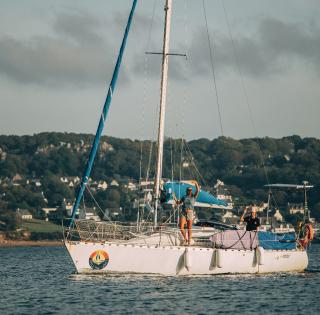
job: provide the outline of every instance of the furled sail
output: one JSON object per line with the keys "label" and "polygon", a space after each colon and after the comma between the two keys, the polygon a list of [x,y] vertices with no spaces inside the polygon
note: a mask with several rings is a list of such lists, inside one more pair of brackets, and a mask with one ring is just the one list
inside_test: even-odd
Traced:
{"label": "furled sail", "polygon": [[[163,185],[163,189],[161,201],[167,203],[173,203],[173,193],[177,199],[181,199],[186,193],[187,188],[191,187],[195,194],[196,187],[191,182],[185,181],[168,181]],[[199,195],[197,197],[195,206],[202,207],[207,207],[223,209],[230,209],[228,203],[215,197],[210,193],[204,190],[200,189]]]}

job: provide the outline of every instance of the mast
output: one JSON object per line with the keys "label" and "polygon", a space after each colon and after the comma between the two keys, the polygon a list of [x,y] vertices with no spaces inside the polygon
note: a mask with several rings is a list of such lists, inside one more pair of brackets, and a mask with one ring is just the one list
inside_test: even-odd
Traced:
{"label": "mast", "polygon": [[160,187],[162,175],[163,153],[164,132],[165,122],[165,113],[167,90],[168,71],[169,55],[169,48],[170,30],[171,22],[172,4],[172,0],[167,0],[164,8],[165,12],[164,39],[163,37],[162,65],[161,85],[160,104],[159,119],[158,136],[157,145],[158,143],[157,158],[157,162],[155,182],[154,193],[155,191],[155,202],[154,221],[154,225],[157,226],[157,215],[158,203],[160,191]]}
{"label": "mast", "polygon": [[268,194],[267,209],[267,215],[266,224],[269,225],[269,220],[270,204],[271,194],[271,190],[270,188]]}
{"label": "mast", "polygon": [[304,223],[309,223],[310,221],[310,212],[308,208],[307,193],[308,186],[308,182],[307,181],[303,181],[304,197]]}
{"label": "mast", "polygon": [[122,59],[128,36],[134,12],[137,4],[137,0],[133,0],[131,10],[128,19],[124,35],[119,52],[117,60],[109,87],[107,96],[104,104],[96,134],[92,146],[89,157],[82,179],[77,195],[76,200],[73,206],[70,224],[68,228],[71,228],[78,208],[82,197],[90,176],[93,164],[96,154],[101,136],[105,123],[106,118],[109,110],[112,99],[113,94],[115,89],[118,76]]}

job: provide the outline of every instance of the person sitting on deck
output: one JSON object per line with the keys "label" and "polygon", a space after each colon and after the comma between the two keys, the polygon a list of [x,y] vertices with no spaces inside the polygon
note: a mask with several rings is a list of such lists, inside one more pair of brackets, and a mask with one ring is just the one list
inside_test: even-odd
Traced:
{"label": "person sitting on deck", "polygon": [[[184,243],[189,245],[191,244],[192,236],[192,225],[194,217],[194,208],[196,200],[199,194],[200,190],[199,183],[198,185],[197,181],[192,181],[196,188],[196,190],[194,194],[192,192],[192,188],[190,187],[189,186],[186,190],[186,195],[184,196],[179,200],[177,200],[174,195],[174,198],[177,205],[182,204],[180,215],[180,221],[179,223],[180,231],[184,239]],[[188,235],[188,239],[187,240],[185,229],[185,225],[187,224]]]}
{"label": "person sitting on deck", "polygon": [[251,214],[249,216],[245,216],[247,212],[248,208],[249,207],[245,207],[244,212],[240,219],[240,222],[246,222],[246,231],[258,231],[258,229],[260,225],[260,220],[257,216],[256,210],[254,206],[252,205],[250,206],[251,210]]}

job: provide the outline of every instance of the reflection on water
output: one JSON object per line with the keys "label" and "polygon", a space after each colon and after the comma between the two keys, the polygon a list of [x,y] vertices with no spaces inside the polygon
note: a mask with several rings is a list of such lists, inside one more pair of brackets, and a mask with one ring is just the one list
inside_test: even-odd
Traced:
{"label": "reflection on water", "polygon": [[314,244],[310,250],[310,263],[307,271],[302,273],[291,273],[256,275],[182,276],[171,276],[128,274],[94,274],[82,275],[76,274],[70,258],[64,248],[0,248],[0,281],[1,299],[6,303],[0,303],[0,314],[102,314],[111,313],[115,314],[146,313],[156,312],[166,314],[209,314],[305,314],[306,310],[311,314],[318,314],[320,307],[320,268],[319,264],[320,250],[320,244]]}

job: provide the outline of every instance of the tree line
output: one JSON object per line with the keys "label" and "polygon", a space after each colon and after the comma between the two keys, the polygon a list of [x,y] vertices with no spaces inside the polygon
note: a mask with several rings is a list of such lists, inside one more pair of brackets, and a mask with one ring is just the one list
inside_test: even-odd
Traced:
{"label": "tree line", "polygon": [[[267,137],[235,140],[227,137],[221,137],[211,140],[205,138],[187,142],[181,139],[166,138],[164,149],[164,157],[163,176],[171,179],[196,179],[204,186],[213,187],[217,179],[223,180],[239,206],[246,202],[267,200],[267,191],[264,186],[269,183],[291,183],[298,184],[305,180],[316,186],[309,194],[309,202],[313,216],[320,217],[320,140],[315,138],[302,138],[295,135],[278,139]],[[59,133],[51,132],[37,134],[30,136],[0,136],[0,205],[1,217],[18,207],[35,210],[45,206],[59,206],[64,198],[74,198],[76,188],[67,187],[60,180],[61,176],[81,176],[89,154],[90,146],[94,136],[89,134]],[[141,141],[103,136],[91,176],[95,180],[116,180],[132,179],[137,181],[141,178],[154,177],[156,154],[156,143],[147,140]],[[135,195],[122,197],[121,187],[95,193],[98,200],[105,207],[129,207]],[[277,191],[273,194],[278,205],[283,207],[289,202],[301,202],[303,197],[301,193],[289,191]],[[11,180],[17,173],[26,178],[41,178],[41,188],[30,185],[28,187],[3,185],[5,181]]]}

